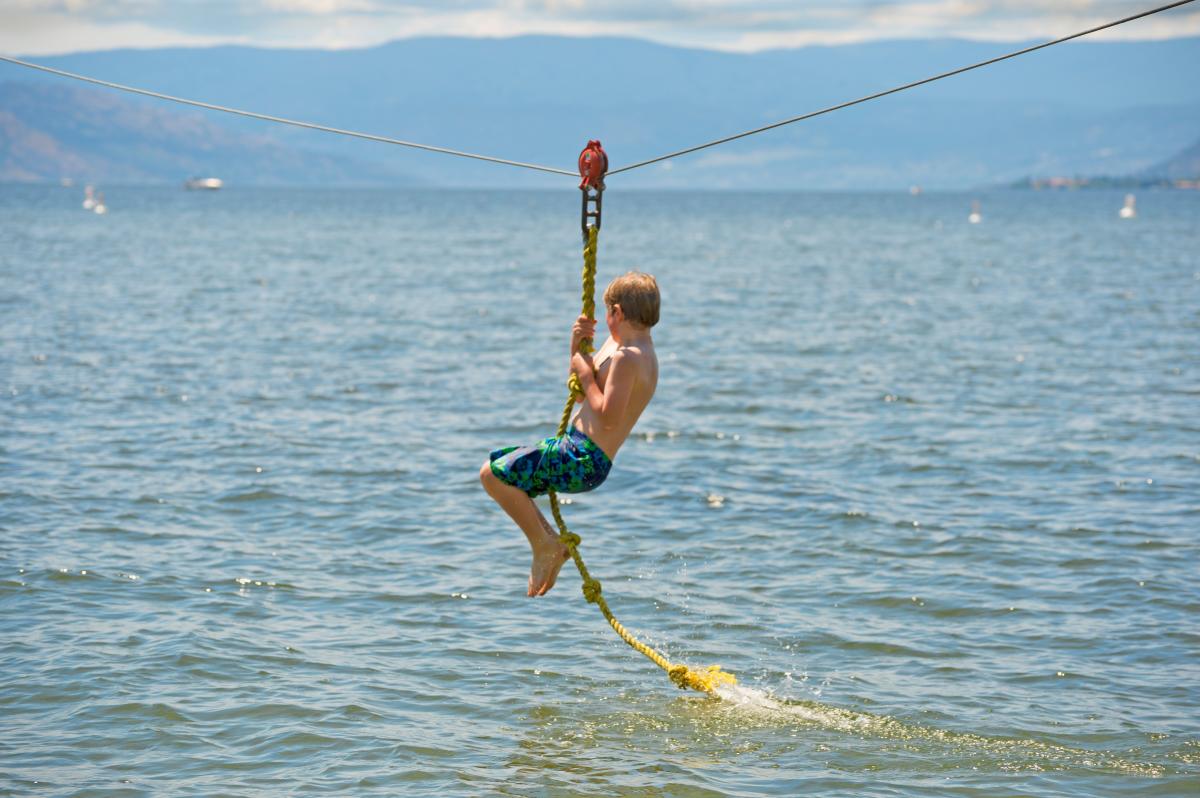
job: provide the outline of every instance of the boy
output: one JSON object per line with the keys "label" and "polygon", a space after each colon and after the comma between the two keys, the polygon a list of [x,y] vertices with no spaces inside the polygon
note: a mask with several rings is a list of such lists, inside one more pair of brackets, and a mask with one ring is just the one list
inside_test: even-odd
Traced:
{"label": "boy", "polygon": [[548,438],[532,446],[495,449],[480,469],[480,479],[486,491],[520,527],[528,539],[533,557],[526,595],[542,596],[553,587],[559,571],[570,554],[532,499],[551,490],[561,494],[591,491],[605,480],[617,452],[652,397],[657,383],[658,365],[650,330],[659,320],[660,295],[653,275],[631,272],[613,280],[605,290],[606,322],[610,335],[593,357],[580,352],[580,341],[594,336],[596,322],[581,314],[572,328],[570,370],[578,375],[584,394],[581,408],[562,438]]}

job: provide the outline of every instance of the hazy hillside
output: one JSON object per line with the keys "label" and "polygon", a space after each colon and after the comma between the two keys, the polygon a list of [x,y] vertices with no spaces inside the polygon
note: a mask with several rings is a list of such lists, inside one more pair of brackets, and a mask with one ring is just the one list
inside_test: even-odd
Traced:
{"label": "hazy hillside", "polygon": [[1145,171],[1144,176],[1154,178],[1160,178],[1173,181],[1180,180],[1195,180],[1200,179],[1200,139],[1198,139],[1188,147],[1160,163],[1156,164]]}
{"label": "hazy hillside", "polygon": [[241,132],[220,124],[223,120],[199,112],[72,83],[0,82],[0,181],[56,181],[63,177],[89,182],[180,183],[189,176],[216,174],[232,184],[392,184],[406,180],[400,172],[322,152],[305,151],[283,143],[267,134],[275,131]]}
{"label": "hazy hillside", "polygon": [[[234,47],[100,52],[41,59],[52,66],[211,102],[422,142],[569,168],[588,137],[602,138],[616,166],[763,124],[1015,49],[1016,45],[954,41],[910,41],[773,51],[749,55],[672,48],[635,40],[523,37],[511,39],[418,39],[347,51],[274,50]],[[957,187],[1006,182],[1031,174],[1121,174],[1144,170],[1193,142],[1200,131],[1200,83],[1192,79],[1200,56],[1200,38],[1159,42],[1076,42],[619,178],[622,185],[846,188]],[[556,185],[554,177],[206,113],[203,118],[216,128],[371,162],[380,176],[399,171],[448,185]],[[123,138],[146,135],[136,122],[106,131],[124,153]],[[0,78],[64,82],[0,64]],[[46,132],[54,112],[20,118],[31,131]],[[196,161],[212,160],[198,142],[190,155]],[[111,91],[86,87],[82,91],[103,96]]]}

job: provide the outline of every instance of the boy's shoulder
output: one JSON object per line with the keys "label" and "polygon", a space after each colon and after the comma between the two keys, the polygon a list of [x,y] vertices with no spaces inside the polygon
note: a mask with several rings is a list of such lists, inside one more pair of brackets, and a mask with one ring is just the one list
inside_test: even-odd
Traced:
{"label": "boy's shoulder", "polygon": [[620,371],[625,372],[631,372],[638,375],[638,382],[648,381],[655,382],[657,377],[658,367],[657,355],[652,341],[647,341],[620,346],[613,354],[613,367],[617,368],[617,362],[621,362]]}
{"label": "boy's shoulder", "polygon": [[623,359],[633,363],[656,362],[657,358],[654,346],[652,341],[646,341],[632,344],[625,344],[618,346],[613,355],[613,359]]}

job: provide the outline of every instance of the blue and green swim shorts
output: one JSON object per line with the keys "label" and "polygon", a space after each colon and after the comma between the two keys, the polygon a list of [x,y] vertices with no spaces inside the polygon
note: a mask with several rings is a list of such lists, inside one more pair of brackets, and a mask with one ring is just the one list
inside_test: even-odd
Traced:
{"label": "blue and green swim shorts", "polygon": [[558,493],[582,493],[598,487],[606,478],[611,468],[611,461],[604,451],[583,432],[573,426],[564,435],[545,439],[531,446],[501,448],[492,451],[489,456],[492,473],[504,483],[517,487],[533,498],[551,491]]}

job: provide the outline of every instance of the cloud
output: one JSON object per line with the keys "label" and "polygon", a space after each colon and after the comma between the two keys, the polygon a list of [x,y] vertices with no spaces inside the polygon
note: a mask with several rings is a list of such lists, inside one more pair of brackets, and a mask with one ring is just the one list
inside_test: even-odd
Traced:
{"label": "cloud", "polygon": [[296,14],[306,14],[324,16],[343,13],[379,13],[385,10],[381,4],[364,0],[263,0],[263,8],[268,11],[272,11]]}
{"label": "cloud", "polygon": [[[717,45],[715,49],[746,52],[824,44],[845,44],[876,40],[948,37],[1001,42],[1048,40],[1128,16],[1132,10],[1127,3],[1099,2],[1095,0],[922,0],[918,2],[879,3],[863,6],[822,9],[820,27],[798,13],[793,19],[770,30],[743,30]],[[1175,11],[1144,19],[1097,34],[1094,38],[1155,40],[1200,34],[1200,11]]]}
{"label": "cloud", "polygon": [[[42,55],[132,47],[207,46],[232,43],[252,43],[242,37],[227,34],[209,35],[193,34],[135,21],[99,21],[82,16],[54,11],[35,10],[27,12],[5,9],[0,17],[0,52],[7,54]],[[75,0],[61,5],[83,5],[82,0]]]}
{"label": "cloud", "polygon": [[[501,37],[528,34],[634,37],[672,45],[741,52],[822,44],[831,45],[884,39],[951,37],[998,41],[1023,41],[1054,38],[1130,14],[1130,0],[761,0],[607,0],[206,0],[199,2],[141,0],[0,0],[0,51],[28,55],[126,47],[194,46],[227,43],[280,47],[351,48],[373,46],[393,39],[429,36]],[[1200,12],[1184,8],[1148,18],[1099,35],[1107,38],[1161,39],[1200,34]]]}

